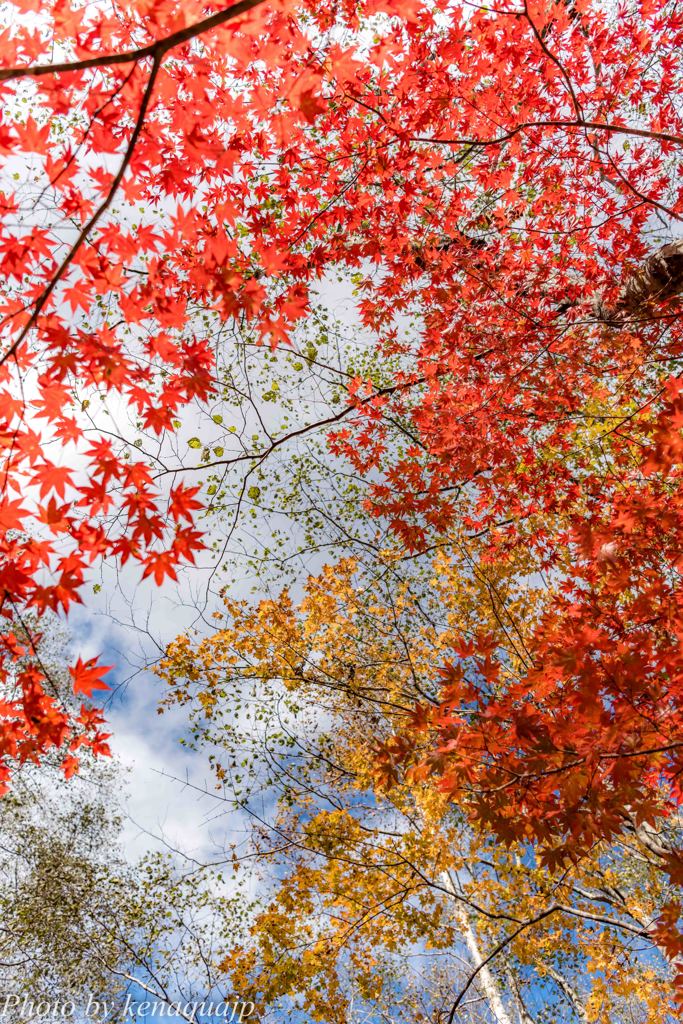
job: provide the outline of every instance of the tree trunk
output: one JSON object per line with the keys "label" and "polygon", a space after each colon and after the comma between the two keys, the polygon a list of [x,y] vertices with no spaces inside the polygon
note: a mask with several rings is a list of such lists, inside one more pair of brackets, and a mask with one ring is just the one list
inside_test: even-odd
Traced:
{"label": "tree trunk", "polygon": [[439,876],[444,887],[454,898],[454,915],[460,927],[472,961],[473,967],[481,968],[478,973],[478,979],[480,987],[498,1024],[513,1024],[501,996],[498,982],[487,966],[481,967],[484,957],[481,952],[478,940],[465,907],[460,901],[455,887],[448,871],[443,871]]}
{"label": "tree trunk", "polygon": [[683,291],[683,238],[660,248],[647,259],[641,269],[629,276],[622,287],[616,302],[611,306],[606,305],[601,297],[596,297],[593,304],[594,310],[598,319],[611,326],[619,326],[629,319],[647,318],[654,305],[665,302]]}

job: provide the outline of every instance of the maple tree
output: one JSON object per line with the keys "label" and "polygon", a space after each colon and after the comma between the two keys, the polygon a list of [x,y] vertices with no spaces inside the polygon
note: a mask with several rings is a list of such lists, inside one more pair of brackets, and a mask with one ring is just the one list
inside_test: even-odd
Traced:
{"label": "maple tree", "polygon": [[[234,946],[222,963],[236,989],[277,1018],[340,1021],[413,1018],[419,1021],[550,1020],[671,1022],[678,1018],[672,1001],[670,951],[658,945],[657,921],[670,893],[646,837],[634,830],[617,844],[599,843],[575,867],[547,869],[527,844],[501,845],[487,830],[473,829],[463,811],[421,779],[403,779],[386,792],[374,771],[375,747],[411,716],[416,699],[439,700],[437,668],[487,604],[485,583],[462,574],[455,560],[442,554],[432,569],[400,579],[389,571],[397,563],[395,551],[368,571],[349,558],[308,579],[302,599],[295,603],[287,592],[256,605],[229,599],[215,632],[204,638],[178,637],[157,669],[170,688],[165,704],[189,707],[193,746],[206,750],[217,779],[217,797],[240,808],[251,842],[240,832],[232,849],[232,865],[239,875],[258,864],[262,897],[249,934]],[[534,598],[521,593],[511,603],[517,611],[533,614]],[[505,579],[492,572],[491,583],[505,588]],[[666,828],[648,838],[666,842]]]}

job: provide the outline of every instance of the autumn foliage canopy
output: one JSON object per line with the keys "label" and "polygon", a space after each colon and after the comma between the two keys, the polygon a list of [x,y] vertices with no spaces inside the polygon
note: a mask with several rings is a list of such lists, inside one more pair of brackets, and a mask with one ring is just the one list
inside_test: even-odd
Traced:
{"label": "autumn foliage canopy", "polygon": [[[678,804],[683,763],[683,400],[681,319],[683,186],[683,14],[675,3],[517,0],[490,9],[458,0],[364,0],[317,4],[244,0],[234,5],[157,0],[90,5],[14,0],[2,34],[1,310],[0,433],[3,490],[0,515],[3,698],[0,704],[0,780],[8,782],[12,763],[63,746],[67,774],[81,745],[106,752],[103,718],[89,705],[73,721],[53,696],[39,659],[17,639],[17,625],[78,603],[97,560],[139,563],[141,575],[161,584],[203,548],[196,518],[203,497],[181,460],[152,462],[122,447],[96,414],[103,395],[161,438],[172,434],[185,406],[209,399],[215,387],[215,345],[206,324],[236,319],[250,323],[265,345],[286,347],[331,267],[355,275],[359,315],[380,353],[401,366],[389,388],[357,377],[329,438],[332,451],[375,479],[370,512],[387,521],[408,554],[425,551],[447,533],[475,546],[468,570],[475,576],[494,563],[512,586],[546,595],[523,630],[502,608],[496,626],[463,634],[455,660],[443,667],[441,701],[423,705],[377,753],[377,771],[388,785],[406,770],[466,799],[474,814],[503,838],[539,841],[551,860],[576,856],[629,821],[650,821]],[[89,696],[104,683],[105,667],[80,660],[72,669],[75,690]],[[388,418],[402,423],[407,443],[386,468]],[[662,866],[681,882],[683,861],[668,854]]]}

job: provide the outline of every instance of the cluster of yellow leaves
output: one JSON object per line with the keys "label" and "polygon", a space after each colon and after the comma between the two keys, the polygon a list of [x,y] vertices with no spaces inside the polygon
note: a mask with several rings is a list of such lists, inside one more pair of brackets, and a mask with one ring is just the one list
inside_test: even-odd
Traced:
{"label": "cluster of yellow leaves", "polygon": [[[488,631],[510,652],[503,671],[515,673],[524,657],[524,633],[541,613],[548,585],[532,571],[513,590],[506,560],[483,567],[469,547],[457,543],[436,556],[429,576],[399,574],[394,557],[387,557],[372,575],[348,558],[310,578],[297,605],[288,593],[255,605],[227,600],[224,618],[214,635],[195,641],[180,636],[158,670],[169,686],[167,702],[189,703],[199,741],[224,750],[212,756],[220,784],[233,779],[237,745],[253,742],[248,765],[257,778],[257,762],[268,763],[280,737],[268,732],[274,702],[285,709],[295,745],[281,748],[273,819],[254,830],[253,849],[269,894],[254,921],[250,946],[236,948],[222,965],[235,987],[263,1008],[276,1003],[304,1009],[313,1020],[347,1024],[359,1004],[421,1022],[444,1016],[478,960],[464,936],[469,928],[481,959],[503,942],[500,955],[492,962],[489,981],[512,1012],[525,1000],[547,999],[565,1018],[618,1023],[626,1011],[641,1024],[669,1024],[669,979],[655,949],[642,938],[663,900],[662,884],[640,848],[600,848],[573,867],[551,875],[525,847],[502,848],[480,832],[431,785],[407,779],[387,792],[378,790],[373,757],[377,744],[391,735],[419,701],[437,699],[440,667],[473,631]],[[478,1021],[474,1008],[458,1020]],[[484,1002],[491,995],[479,974]],[[514,576],[522,578],[519,554]]]}

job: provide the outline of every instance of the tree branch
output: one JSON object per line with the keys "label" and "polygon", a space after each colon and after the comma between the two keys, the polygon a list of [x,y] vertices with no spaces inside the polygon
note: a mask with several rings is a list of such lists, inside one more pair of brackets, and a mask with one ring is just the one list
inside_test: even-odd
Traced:
{"label": "tree branch", "polygon": [[143,47],[117,54],[111,54],[74,61],[63,62],[59,63],[0,69],[0,82],[26,77],[34,77],[78,71],[96,67],[102,67],[137,62],[148,57],[153,57],[158,63],[168,51],[178,46],[212,30],[260,5],[266,0],[242,0],[226,9]]}

